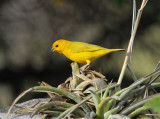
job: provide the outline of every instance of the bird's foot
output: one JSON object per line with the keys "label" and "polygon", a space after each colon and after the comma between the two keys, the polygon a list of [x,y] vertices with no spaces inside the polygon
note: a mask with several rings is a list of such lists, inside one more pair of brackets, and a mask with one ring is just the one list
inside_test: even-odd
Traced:
{"label": "bird's foot", "polygon": [[89,69],[90,65],[88,64],[85,65],[80,68],[80,72],[81,70],[82,72]]}

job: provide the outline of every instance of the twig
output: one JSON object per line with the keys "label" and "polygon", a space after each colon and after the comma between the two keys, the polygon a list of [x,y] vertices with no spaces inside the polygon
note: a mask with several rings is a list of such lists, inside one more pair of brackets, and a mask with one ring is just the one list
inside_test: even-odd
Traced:
{"label": "twig", "polygon": [[13,107],[17,102],[20,98],[21,98],[27,93],[32,91],[33,89],[34,88],[29,88],[29,89],[21,93],[13,102],[8,111],[6,115],[6,119],[8,119],[8,117]]}
{"label": "twig", "polygon": [[131,68],[129,64],[128,63],[127,67],[131,74],[134,81],[137,81],[138,80],[135,74]]}
{"label": "twig", "polygon": [[138,11],[137,17],[135,22],[133,31],[132,32],[130,40],[127,51],[126,55],[122,68],[118,81],[119,82],[116,84],[120,84],[120,86],[123,79],[124,75],[128,62],[129,57],[130,57],[132,52],[132,48],[133,44],[137,29],[139,24],[143,9],[147,3],[147,0],[143,0],[141,6],[141,7]]}

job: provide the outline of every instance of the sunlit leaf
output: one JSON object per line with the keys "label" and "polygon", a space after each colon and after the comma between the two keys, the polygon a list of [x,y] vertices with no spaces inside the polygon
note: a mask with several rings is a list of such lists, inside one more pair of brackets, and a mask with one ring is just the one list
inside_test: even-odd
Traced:
{"label": "sunlit leaf", "polygon": [[151,108],[156,112],[160,114],[160,95],[159,95],[155,97],[149,101],[145,104],[146,107]]}

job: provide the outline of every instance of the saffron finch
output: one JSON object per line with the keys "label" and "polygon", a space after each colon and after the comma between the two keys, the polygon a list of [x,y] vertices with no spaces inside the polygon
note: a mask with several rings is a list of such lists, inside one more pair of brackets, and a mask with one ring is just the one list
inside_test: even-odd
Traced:
{"label": "saffron finch", "polygon": [[80,42],[69,41],[67,40],[61,39],[59,40],[58,40],[53,43],[51,51],[53,52],[55,51],[59,53],[63,53],[66,57],[73,61],[77,62],[78,63],[87,63],[88,65],[93,61],[98,58],[112,52],[117,51],[124,51],[124,49],[110,49],[104,48],[99,46],[86,43]]}

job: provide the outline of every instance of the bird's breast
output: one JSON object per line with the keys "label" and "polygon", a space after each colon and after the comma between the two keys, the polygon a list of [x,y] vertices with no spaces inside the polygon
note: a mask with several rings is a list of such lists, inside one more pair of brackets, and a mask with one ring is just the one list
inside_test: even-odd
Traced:
{"label": "bird's breast", "polygon": [[104,53],[98,52],[79,52],[77,53],[68,51],[63,53],[67,58],[68,58],[73,61],[80,63],[86,63],[86,60],[88,60],[92,61],[103,55],[104,55]]}

